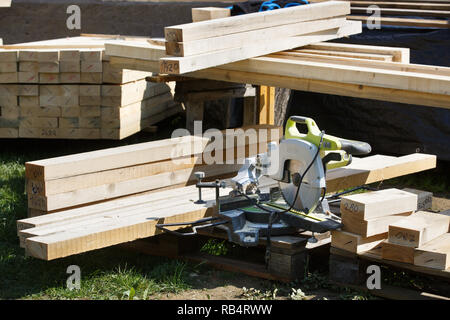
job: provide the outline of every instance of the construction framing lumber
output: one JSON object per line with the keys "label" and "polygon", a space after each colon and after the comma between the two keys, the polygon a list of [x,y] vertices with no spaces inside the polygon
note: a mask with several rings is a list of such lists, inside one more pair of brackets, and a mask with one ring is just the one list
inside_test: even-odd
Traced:
{"label": "construction framing lumber", "polygon": [[222,36],[196,40],[187,42],[175,42],[169,41],[165,43],[166,49],[166,54],[174,56],[184,57],[208,53],[212,53],[220,50],[229,49],[234,49],[260,43],[267,43],[271,41],[277,44],[280,38],[292,37],[339,27],[344,25],[346,20],[345,17],[329,17],[316,21],[305,21],[287,25],[282,25],[274,27],[238,33],[229,34]]}
{"label": "construction framing lumber", "polygon": [[168,57],[160,59],[160,73],[177,74],[182,74],[238,61],[279,51],[291,49],[313,43],[331,40],[355,34],[362,32],[362,26],[358,23],[354,24],[348,20],[343,26],[333,25],[330,30],[330,22],[321,20],[311,22],[310,27],[307,34],[297,36],[281,38],[276,41],[272,39],[252,43],[252,45],[218,51],[185,57]]}
{"label": "construction framing lumber", "polygon": [[450,233],[446,233],[436,238],[423,245],[415,250],[414,261],[414,265],[443,270],[450,268]]}
{"label": "construction framing lumber", "polygon": [[450,216],[423,211],[419,211],[394,223],[390,224],[389,229],[389,243],[396,244],[401,246],[412,247],[414,248],[419,247],[449,231],[450,223]]}
{"label": "construction framing lumber", "polygon": [[[382,16],[390,15],[395,16],[419,16],[443,18],[447,18],[450,14],[450,11],[438,10],[411,9],[403,8],[399,9],[395,8],[380,8],[379,11]],[[360,14],[366,14],[368,9],[363,7],[359,7],[351,6],[351,13]]]}
{"label": "construction framing lumber", "polygon": [[294,7],[262,12],[253,13],[240,16],[235,16],[219,19],[210,20],[167,27],[165,29],[165,39],[168,41],[185,42],[194,40],[220,36],[227,34],[236,33],[276,26],[282,24],[289,24],[296,23],[300,21],[309,21],[321,19],[327,16],[342,16],[350,13],[350,4],[344,2],[330,1],[328,2]]}
{"label": "construction framing lumber", "polygon": [[221,18],[229,17],[231,13],[230,9],[226,8],[212,7],[203,7],[201,8],[192,8],[191,12],[192,14],[192,21],[194,22],[198,22],[207,20],[211,20]]}
{"label": "construction framing lumber", "polygon": [[[450,28],[450,23],[448,20],[428,19],[401,18],[391,17],[379,17],[378,20],[382,25],[397,26],[406,26],[421,27],[444,28]],[[349,20],[361,21],[366,24],[369,19],[374,19],[369,16],[361,16],[351,15],[346,18]]]}
{"label": "construction framing lumber", "polygon": [[341,204],[340,208],[342,213],[350,214],[359,219],[364,220],[404,213],[413,212],[417,210],[417,195],[412,193],[406,192],[402,190],[392,188],[347,196],[343,196],[341,200]]}

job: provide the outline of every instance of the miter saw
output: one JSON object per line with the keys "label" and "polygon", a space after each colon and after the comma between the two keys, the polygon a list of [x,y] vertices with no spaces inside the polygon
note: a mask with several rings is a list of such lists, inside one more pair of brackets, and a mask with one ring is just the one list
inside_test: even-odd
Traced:
{"label": "miter saw", "polygon": [[[247,159],[237,175],[229,181],[202,182],[205,173],[195,173],[198,179],[199,197],[198,203],[202,203],[201,194],[202,188],[216,188],[216,202],[218,206],[217,216],[190,223],[196,232],[196,228],[215,226],[226,231],[230,241],[247,247],[258,245],[260,237],[267,237],[270,241],[270,236],[291,234],[304,230],[320,233],[339,228],[341,224],[340,218],[331,213],[326,198],[326,170],[345,166],[351,163],[353,155],[364,155],[372,152],[368,143],[339,138],[326,134],[320,130],[313,119],[299,116],[292,116],[287,120],[284,136],[279,143],[273,142],[269,143],[267,152]],[[263,176],[278,182],[278,187],[271,187],[268,192],[260,182]],[[219,198],[219,187],[233,187],[229,196]],[[306,133],[300,133],[297,127],[298,124],[306,126]],[[162,225],[158,226],[162,229],[169,231]]]}

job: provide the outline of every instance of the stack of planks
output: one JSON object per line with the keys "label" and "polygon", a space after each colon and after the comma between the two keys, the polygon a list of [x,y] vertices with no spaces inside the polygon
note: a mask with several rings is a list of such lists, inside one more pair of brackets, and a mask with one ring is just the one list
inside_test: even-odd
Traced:
{"label": "stack of planks", "polygon": [[145,77],[150,76],[151,72],[128,70],[112,66],[104,52],[104,38],[86,37],[60,39],[30,43],[4,46],[0,50],[0,138],[50,138],[73,139],[122,139],[175,113],[181,111],[180,105],[174,103],[171,88],[166,84],[154,84],[145,82]]}
{"label": "stack of planks", "polygon": [[[25,163],[26,171],[29,214],[33,216],[50,213],[71,207],[83,205],[152,190],[190,184],[197,181],[193,173],[197,171],[204,171],[209,178],[235,173],[240,166],[233,163],[267,150],[267,143],[271,141],[278,141],[282,135],[281,128],[268,125],[247,126],[239,130],[228,130],[223,133],[224,141],[223,146],[218,146],[216,150],[208,150],[216,145],[209,146],[207,138],[192,136],[169,139],[61,157],[29,162]],[[215,157],[227,156],[227,151],[232,164],[205,164]],[[254,141],[248,138],[243,141],[244,134],[250,134],[253,130],[258,134],[258,141]],[[226,145],[227,140],[236,140],[235,147],[241,146],[245,148],[234,152],[234,148],[230,148],[231,144]]]}
{"label": "stack of planks", "polygon": [[374,14],[379,12],[379,21],[382,26],[394,26],[436,28],[449,28],[450,24],[449,20],[450,14],[450,2],[447,0],[397,0],[393,1],[353,0],[345,0],[350,2],[351,6],[351,15],[347,18],[350,20],[356,20],[365,23],[369,22],[374,23]]}
{"label": "stack of planks", "polygon": [[444,270],[450,267],[450,258],[449,235],[450,217],[445,215],[422,211],[417,211],[418,199],[416,194],[396,189],[387,189],[378,191],[341,197],[341,212],[343,225],[342,230],[332,231],[332,247],[358,254],[369,252],[379,256],[383,259],[408,263],[420,266]]}
{"label": "stack of planks", "polygon": [[323,3],[311,4],[270,11],[260,12],[237,16],[213,19],[217,17],[213,15],[207,18],[214,20],[207,20],[169,27],[165,28],[165,46],[167,57],[160,58],[160,73],[182,74],[217,66],[242,60],[323,41],[335,39],[361,32],[361,22],[347,21],[345,16],[350,13],[350,4],[333,0]]}
{"label": "stack of planks", "polygon": [[[343,0],[349,2],[351,6],[351,13],[348,17],[349,20],[355,20],[371,24],[375,23],[375,18],[379,19],[380,25],[385,26],[420,27],[431,28],[449,28],[450,24],[448,19],[450,16],[450,2],[447,0],[396,0],[392,1],[384,0]],[[204,8],[192,8],[192,17],[194,22],[227,17],[231,16],[231,12],[229,8],[206,7]],[[324,0],[309,0],[312,3],[324,2]],[[379,13],[378,17],[375,16]]]}
{"label": "stack of planks", "polygon": [[[209,52],[198,55],[204,58],[194,67],[201,69],[213,61],[216,66],[183,74],[183,78],[195,78],[287,88],[297,90],[403,103],[444,108],[450,108],[450,68],[428,65],[410,64],[409,48],[405,48],[320,42],[331,39],[327,36],[316,34],[314,44],[302,43],[302,47],[290,50],[282,51],[282,46],[278,47],[278,52],[242,60],[231,63],[229,59],[221,54],[227,50],[240,50],[238,49],[227,49]],[[106,42],[105,48],[112,65],[122,68],[155,72],[161,72],[161,66],[167,65],[166,61],[172,61],[175,66],[178,62],[195,61],[195,56],[168,58],[166,52],[176,42],[167,41],[167,48],[158,42],[147,43],[132,41]],[[243,18],[241,16],[194,23],[185,26],[224,21],[228,19]],[[175,47],[186,48],[189,42],[179,42]],[[163,73],[179,73],[174,70],[163,70]],[[226,36],[238,38],[241,32]],[[205,44],[215,37],[201,40]],[[258,55],[263,55],[265,51],[261,50]]]}

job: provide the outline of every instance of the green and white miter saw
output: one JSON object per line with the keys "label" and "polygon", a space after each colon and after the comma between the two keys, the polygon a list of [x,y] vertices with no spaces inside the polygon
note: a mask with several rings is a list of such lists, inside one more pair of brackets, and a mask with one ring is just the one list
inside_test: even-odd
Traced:
{"label": "green and white miter saw", "polygon": [[[201,198],[201,188],[216,188],[217,215],[194,222],[169,224],[157,224],[156,227],[167,232],[185,236],[196,234],[197,229],[215,226],[227,232],[229,241],[248,247],[258,245],[260,237],[266,237],[269,241],[271,236],[294,234],[303,231],[322,233],[342,227],[340,218],[330,212],[326,197],[326,170],[345,166],[351,163],[353,155],[364,155],[371,152],[371,147],[367,143],[339,138],[326,134],[320,130],[313,119],[299,116],[291,116],[287,122],[284,136],[279,143],[271,142],[268,146],[268,152],[246,159],[244,164],[235,177],[228,181],[201,182],[205,175],[202,171],[194,173],[199,180],[196,185],[199,190],[199,200],[195,203],[206,203]],[[278,187],[272,187],[268,192],[263,190],[260,181],[263,176],[278,182]],[[191,225],[194,232],[182,233],[166,228],[175,225]],[[232,190],[229,196],[219,198],[219,188],[231,186]],[[297,128],[297,124],[306,125],[307,133],[301,134]]]}
{"label": "green and white miter saw", "polygon": [[[227,231],[229,240],[244,246],[257,246],[260,237],[291,234],[303,230],[321,233],[341,227],[340,218],[331,213],[325,198],[326,188],[325,170],[345,166],[351,163],[353,155],[364,155],[371,152],[371,146],[364,142],[343,139],[328,135],[320,130],[313,119],[299,116],[291,116],[287,122],[284,136],[280,143],[270,142],[268,148],[268,152],[245,160],[245,163],[230,183],[233,188],[229,198],[220,200],[219,218],[225,219],[228,223],[217,226]],[[260,190],[259,179],[264,176],[279,182],[278,186],[265,193]],[[300,133],[296,124],[306,125],[307,133]]]}

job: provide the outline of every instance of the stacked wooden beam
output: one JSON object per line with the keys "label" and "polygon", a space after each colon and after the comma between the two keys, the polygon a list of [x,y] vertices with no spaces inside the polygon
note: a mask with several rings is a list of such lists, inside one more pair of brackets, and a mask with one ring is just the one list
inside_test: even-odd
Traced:
{"label": "stacked wooden beam", "polygon": [[417,194],[395,189],[387,189],[379,191],[347,196],[342,198],[341,207],[342,221],[343,225],[342,230],[332,231],[332,247],[358,254],[369,252],[379,255],[384,259],[408,263],[426,267],[444,270],[450,267],[449,227],[450,223],[450,217],[445,215],[422,211],[417,211]]}
{"label": "stacked wooden beam", "polygon": [[181,74],[217,66],[271,53],[294,48],[314,43],[338,38],[362,32],[360,23],[346,21],[345,16],[350,13],[350,5],[344,2],[331,1],[327,2],[281,9],[272,11],[260,12],[237,16],[221,18],[168,27],[165,28],[166,52],[169,57],[160,58],[160,73]]}
{"label": "stacked wooden beam", "polygon": [[366,24],[369,20],[374,24],[373,16],[375,12],[379,13],[379,21],[382,26],[428,27],[437,28],[450,28],[449,20],[450,14],[450,3],[445,0],[416,0],[412,1],[406,0],[391,1],[353,0],[348,0],[351,4],[351,14],[347,19],[361,21]]}
{"label": "stacked wooden beam", "polygon": [[4,46],[0,51],[0,138],[51,138],[74,139],[122,139],[166,118],[181,110],[180,105],[173,102],[171,88],[166,84],[154,84],[145,82],[145,77],[153,73],[142,71],[128,70],[110,65],[109,59],[104,53],[103,44],[105,40],[89,37],[77,37],[79,38],[61,39],[24,44]]}
{"label": "stacked wooden beam", "polygon": [[[285,51],[188,73],[182,76],[195,78],[273,86],[298,90],[363,98],[445,108],[450,108],[450,68],[437,66],[413,64],[409,64],[409,49],[405,48],[384,47],[365,45],[354,45],[323,42],[296,49]],[[105,44],[106,52],[110,57],[110,62],[115,66],[132,69],[159,72],[160,57],[166,54],[163,46],[124,41]]]}
{"label": "stacked wooden beam", "polygon": [[91,152],[69,156],[31,162],[26,162],[26,169],[28,204],[32,215],[41,214],[72,207],[167,187],[186,185],[196,181],[193,171],[204,171],[208,177],[213,177],[237,172],[240,165],[233,164],[229,165],[206,165],[211,157],[219,156],[220,150],[225,160],[226,152],[232,152],[230,160],[235,160],[241,163],[244,158],[258,153],[265,152],[269,141],[277,141],[283,135],[279,127],[261,125],[223,134],[225,139],[234,139],[248,129],[254,130],[260,136],[257,142],[251,140],[242,143],[238,138],[234,145],[244,147],[240,152],[228,148],[225,143],[216,150],[204,151],[208,138],[183,138],[171,139]]}

